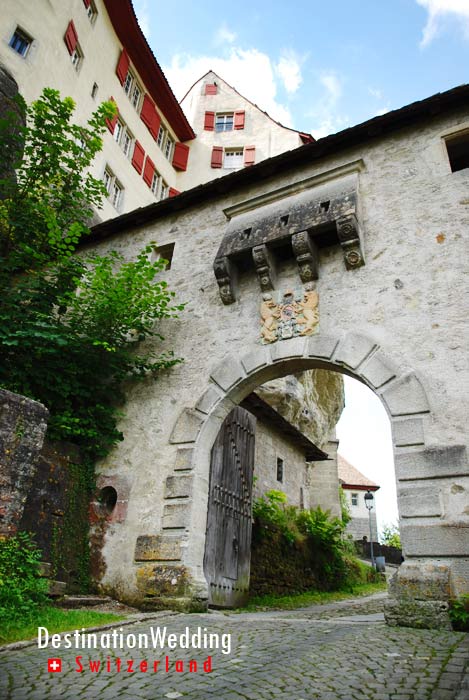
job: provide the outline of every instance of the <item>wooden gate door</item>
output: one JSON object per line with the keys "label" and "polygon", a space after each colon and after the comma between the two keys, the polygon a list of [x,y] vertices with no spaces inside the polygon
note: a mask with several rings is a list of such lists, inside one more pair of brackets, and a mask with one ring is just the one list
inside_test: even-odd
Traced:
{"label": "wooden gate door", "polygon": [[248,595],[250,570],[251,528],[251,503],[256,419],[247,410],[237,406],[225,419],[212,449],[211,458],[209,499],[204,564],[204,572],[209,584],[209,604],[216,607],[236,607],[245,603]]}

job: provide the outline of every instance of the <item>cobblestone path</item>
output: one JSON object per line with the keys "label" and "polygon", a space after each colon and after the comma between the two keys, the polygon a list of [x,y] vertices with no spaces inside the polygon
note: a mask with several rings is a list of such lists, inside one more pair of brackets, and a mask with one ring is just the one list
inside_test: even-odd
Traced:
{"label": "cobblestone path", "polygon": [[[163,613],[122,628],[124,634],[149,633],[150,627],[167,627],[168,633],[181,634],[188,626],[193,634],[199,626],[211,633],[231,634],[232,646],[230,655],[220,650],[153,649],[116,651],[112,650],[38,649],[37,645],[15,650],[3,651],[0,655],[0,700],[94,699],[115,700],[157,699],[230,700],[246,699],[253,700],[339,700],[469,700],[469,635],[455,632],[390,628],[385,625],[382,614],[383,594],[365,599],[289,611],[239,614],[218,612],[190,615]],[[100,660],[105,663],[108,658],[113,669],[109,672],[104,668],[97,673],[89,671],[88,662]],[[48,658],[61,659],[62,672],[48,672]],[[212,657],[212,673],[204,673],[201,666],[209,653]],[[188,672],[188,659],[198,661],[198,671]],[[183,673],[175,671],[175,660],[185,660]],[[76,655],[82,655],[83,671],[77,673]],[[127,659],[134,659],[134,672],[127,672]],[[138,669],[143,658],[148,661],[147,673]],[[121,659],[122,671],[116,672],[116,657]],[[158,672],[153,672],[153,660],[160,660]],[[169,672],[165,670],[165,655],[169,658]]]}

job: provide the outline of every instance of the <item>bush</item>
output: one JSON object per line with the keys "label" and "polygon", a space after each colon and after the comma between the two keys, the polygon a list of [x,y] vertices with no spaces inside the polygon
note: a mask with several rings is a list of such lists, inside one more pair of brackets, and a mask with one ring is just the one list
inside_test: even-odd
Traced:
{"label": "bush", "polygon": [[453,628],[458,631],[469,632],[469,594],[465,594],[460,597],[450,601],[449,614]]}
{"label": "bush", "polygon": [[399,549],[402,548],[399,529],[398,530],[398,526],[392,523],[384,526],[382,534],[380,538],[381,544]]}
{"label": "bush", "polygon": [[47,601],[47,581],[39,577],[39,564],[42,555],[29,533],[21,532],[15,536],[0,541],[0,617],[4,622],[29,618],[37,609]]}

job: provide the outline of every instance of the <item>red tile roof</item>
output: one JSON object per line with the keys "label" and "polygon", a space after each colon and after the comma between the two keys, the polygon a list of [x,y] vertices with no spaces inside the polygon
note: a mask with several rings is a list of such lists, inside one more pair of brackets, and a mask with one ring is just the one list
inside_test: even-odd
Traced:
{"label": "red tile roof", "polygon": [[375,491],[380,488],[377,484],[366,477],[363,474],[340,455],[338,455],[338,471],[339,481],[343,488],[351,488],[359,490],[366,490]]}

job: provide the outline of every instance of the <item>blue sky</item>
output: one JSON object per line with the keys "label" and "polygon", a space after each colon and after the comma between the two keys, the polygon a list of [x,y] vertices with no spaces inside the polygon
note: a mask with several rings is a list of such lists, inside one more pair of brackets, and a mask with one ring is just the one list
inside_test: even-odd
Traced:
{"label": "blue sky", "polygon": [[[469,0],[299,0],[288,2],[238,0],[230,3],[178,0],[177,4],[150,0],[133,0],[143,31],[179,100],[194,82],[211,68],[243,94],[284,124],[320,137],[468,81],[469,55]],[[392,450],[389,420],[379,399],[363,385],[346,378],[346,408],[338,427],[341,453],[365,474],[382,486],[377,496],[378,518],[381,524],[397,520]]]}
{"label": "blue sky", "polygon": [[179,0],[177,5],[149,0],[134,0],[135,8],[143,30],[179,99],[195,80],[211,68],[273,116],[289,126],[313,133],[317,138],[467,81],[467,69],[469,65],[469,0],[347,0],[276,2],[239,0],[235,3]]}

